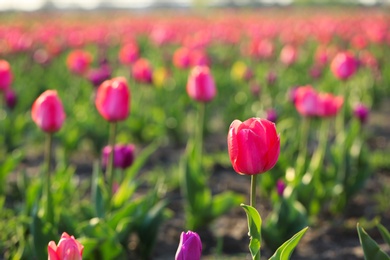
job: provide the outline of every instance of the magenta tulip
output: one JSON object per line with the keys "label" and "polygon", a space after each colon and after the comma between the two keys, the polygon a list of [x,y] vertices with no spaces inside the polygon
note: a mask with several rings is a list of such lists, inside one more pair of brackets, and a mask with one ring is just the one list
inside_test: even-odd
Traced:
{"label": "magenta tulip", "polygon": [[0,60],[0,91],[4,91],[9,88],[12,82],[13,77],[10,65],[6,60]]}
{"label": "magenta tulip", "polygon": [[76,74],[83,74],[87,72],[89,68],[92,61],[92,55],[89,53],[85,51],[81,50],[75,50],[71,52],[70,52],[67,58],[66,63],[70,71]]}
{"label": "magenta tulip", "polygon": [[363,124],[367,122],[369,114],[369,109],[363,104],[358,104],[354,107],[353,112],[354,116]]}
{"label": "magenta tulip", "polygon": [[238,173],[244,175],[252,175],[264,173],[274,167],[278,159],[280,151],[280,138],[276,130],[275,124],[265,119],[255,118],[251,118],[243,122],[235,119],[230,126],[229,132],[227,137],[229,156],[234,169]]}
{"label": "magenta tulip", "polygon": [[12,88],[10,88],[6,90],[4,94],[5,103],[9,109],[13,109],[15,106],[17,102],[17,96],[15,92]]}
{"label": "magenta tulip", "polygon": [[81,243],[76,240],[73,236],[69,236],[65,231],[62,235],[62,236],[57,246],[54,241],[50,241],[48,245],[48,260],[82,260],[82,255],[84,247]]}
{"label": "magenta tulip", "polygon": [[201,240],[198,234],[194,232],[190,231],[186,232],[188,233],[181,232],[180,242],[175,256],[175,260],[200,260],[202,251],[202,245]]}
{"label": "magenta tulip", "polygon": [[57,132],[61,127],[64,121],[66,116],[63,107],[62,103],[57,94],[57,91],[53,90],[47,90],[38,97],[33,104],[31,113],[33,121],[44,131],[50,133]]}
{"label": "magenta tulip", "polygon": [[132,69],[132,75],[137,82],[150,84],[153,80],[153,71],[151,66],[148,60],[144,58],[140,58],[133,64]]}
{"label": "magenta tulip", "polygon": [[316,116],[318,115],[319,103],[318,93],[309,85],[305,86],[302,86],[295,89],[294,94],[294,102],[297,110],[301,115],[306,116]]}
{"label": "magenta tulip", "polygon": [[342,80],[346,80],[352,76],[356,72],[358,65],[358,63],[353,54],[349,52],[339,52],[332,61],[331,66],[331,70],[334,75],[339,79]]}
{"label": "magenta tulip", "polygon": [[121,77],[117,77],[110,80],[104,81],[99,87],[97,91],[95,103],[97,109],[104,119],[111,122],[123,121],[128,117],[130,109],[130,92],[125,78]]}
{"label": "magenta tulip", "polygon": [[[131,166],[134,160],[135,146],[131,144],[127,144],[129,145],[115,145],[114,148],[114,168],[123,169],[123,170]],[[102,155],[102,163],[104,168],[106,167],[108,162],[109,156],[112,150],[111,146],[107,146],[103,148]]]}
{"label": "magenta tulip", "polygon": [[199,102],[209,102],[215,97],[216,93],[216,89],[214,80],[208,67],[206,66],[195,66],[191,71],[187,83],[187,87],[186,87],[188,95],[193,99]]}
{"label": "magenta tulip", "polygon": [[337,115],[337,114],[342,106],[344,101],[343,97],[339,96],[335,96],[329,93],[320,93],[318,96],[319,108],[317,112],[319,117],[331,117]]}

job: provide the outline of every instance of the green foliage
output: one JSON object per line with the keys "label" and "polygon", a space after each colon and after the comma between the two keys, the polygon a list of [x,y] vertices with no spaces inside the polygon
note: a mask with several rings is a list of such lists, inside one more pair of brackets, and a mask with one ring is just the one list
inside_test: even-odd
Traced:
{"label": "green foliage", "polygon": [[[365,259],[368,260],[389,260],[390,256],[385,253],[379,246],[367,233],[358,223],[357,225],[357,229],[359,237],[359,239],[363,249]],[[381,229],[380,227],[381,232],[385,232],[388,230],[386,230],[381,227]],[[387,235],[385,234],[386,239],[388,239],[388,233],[387,231]]]}

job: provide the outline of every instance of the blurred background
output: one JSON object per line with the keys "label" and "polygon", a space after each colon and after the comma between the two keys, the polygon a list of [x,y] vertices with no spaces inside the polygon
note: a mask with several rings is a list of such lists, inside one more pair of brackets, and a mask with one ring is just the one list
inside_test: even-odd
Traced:
{"label": "blurred background", "polygon": [[279,5],[302,4],[351,4],[372,6],[375,5],[390,5],[390,0],[208,0],[210,1],[204,0],[86,0],[82,1],[78,0],[0,0],[0,11],[10,11],[15,10],[30,11],[41,10],[64,9],[84,9],[88,10],[97,9],[119,9],[123,8],[136,9],[159,8],[189,8],[202,6],[215,7],[225,7],[258,6]]}

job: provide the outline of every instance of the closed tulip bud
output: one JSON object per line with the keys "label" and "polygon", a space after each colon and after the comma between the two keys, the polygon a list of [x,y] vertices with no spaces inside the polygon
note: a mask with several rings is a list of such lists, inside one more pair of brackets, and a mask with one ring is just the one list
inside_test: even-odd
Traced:
{"label": "closed tulip bud", "polygon": [[290,45],[285,45],[281,51],[280,55],[280,59],[282,63],[288,66],[292,65],[296,61],[297,57],[297,49],[294,47]]}
{"label": "closed tulip bud", "polygon": [[331,68],[330,66],[332,72],[338,79],[342,80],[346,80],[352,76],[356,71],[358,67],[358,63],[352,53],[348,52],[339,52],[332,61],[331,66]]}
{"label": "closed tulip bud", "polygon": [[133,64],[139,57],[139,49],[137,44],[133,42],[129,42],[123,46],[122,47],[119,52],[119,60],[122,64],[127,65]]}
{"label": "closed tulip bud", "polygon": [[4,96],[5,102],[8,108],[13,109],[15,106],[17,102],[17,97],[15,91],[10,88],[6,90]]}
{"label": "closed tulip bud", "polygon": [[270,122],[276,123],[278,116],[278,115],[275,109],[270,109],[266,111],[266,116],[267,120],[272,121]]}
{"label": "closed tulip bud", "polygon": [[97,87],[106,80],[110,78],[111,74],[111,70],[109,66],[107,65],[102,65],[102,66],[96,69],[92,69],[88,72],[87,77],[90,82],[96,87]]}
{"label": "closed tulip bud", "polygon": [[66,116],[63,107],[62,103],[57,94],[57,91],[53,90],[47,90],[38,97],[33,104],[31,113],[33,121],[36,123],[39,128],[46,132],[50,133],[57,132],[61,127],[64,121]]}
{"label": "closed tulip bud", "polygon": [[215,85],[214,80],[208,67],[204,66],[195,66],[191,71],[187,83],[186,89],[189,97],[199,102],[209,102],[215,97],[216,93],[216,89]]}
{"label": "closed tulip bud", "polygon": [[274,72],[270,71],[267,75],[266,81],[267,79],[267,84],[271,86],[272,85],[274,85],[277,79],[277,75]]}
{"label": "closed tulip bud", "polygon": [[130,108],[130,92],[125,78],[121,77],[117,77],[110,80],[107,80],[102,83],[97,90],[96,98],[95,103],[97,109],[104,119],[111,122],[122,121],[128,117]]}
{"label": "closed tulip bud", "polygon": [[318,116],[323,117],[331,117],[337,115],[337,114],[342,106],[344,101],[343,97],[339,96],[333,96],[332,94],[328,93],[322,93],[318,95],[319,108],[318,109]]}
{"label": "closed tulip bud", "polygon": [[61,237],[59,242],[57,246],[54,241],[50,241],[48,245],[48,260],[82,260],[82,255],[84,247],[83,245],[74,238],[74,236],[70,236],[65,232],[64,232]]}
{"label": "closed tulip bud", "polygon": [[175,256],[175,260],[200,260],[201,256],[202,249],[202,245],[201,240],[198,234],[194,232],[190,231],[186,232],[188,233],[181,232],[180,242]]}
{"label": "closed tulip bud", "polygon": [[174,52],[173,57],[173,63],[176,68],[185,69],[190,67],[191,63],[190,57],[190,53],[189,49],[185,47],[181,47]]}
{"label": "closed tulip bud", "polygon": [[13,77],[10,65],[6,60],[0,60],[0,91],[4,91],[9,88],[12,82]]}
{"label": "closed tulip bud", "polygon": [[132,70],[132,74],[135,80],[141,83],[145,83],[149,84],[152,83],[153,76],[153,72],[150,64],[149,61],[143,58],[139,58],[133,65]]}
{"label": "closed tulip bud", "polygon": [[[123,169],[123,170],[127,168],[133,164],[134,158],[135,146],[131,144],[127,144],[129,145],[115,145],[114,148],[114,168]],[[109,155],[113,149],[109,146],[107,146],[103,148],[102,155],[102,164],[104,168],[107,166]]]}
{"label": "closed tulip bud", "polygon": [[283,196],[284,191],[286,187],[286,185],[283,180],[279,179],[278,178],[276,185],[276,189],[279,196]]}
{"label": "closed tulip bud", "polygon": [[354,107],[353,112],[354,116],[363,124],[366,123],[369,115],[369,109],[363,104],[358,104]]}
{"label": "closed tulip bud", "polygon": [[76,74],[83,74],[88,71],[89,68],[92,61],[92,57],[91,54],[85,51],[81,50],[73,50],[68,56],[66,62],[68,69],[72,72]]}
{"label": "closed tulip bud", "polygon": [[243,122],[235,119],[230,126],[227,139],[228,145],[229,156],[234,169],[238,173],[242,175],[252,175],[264,173],[274,167],[278,159],[280,151],[280,138],[276,130],[275,124],[265,119],[255,118],[251,118]]}
{"label": "closed tulip bud", "polygon": [[294,102],[297,110],[301,115],[306,116],[318,116],[319,102],[318,94],[311,86],[307,85],[307,86],[298,87],[295,91],[294,95],[295,97],[295,102]]}

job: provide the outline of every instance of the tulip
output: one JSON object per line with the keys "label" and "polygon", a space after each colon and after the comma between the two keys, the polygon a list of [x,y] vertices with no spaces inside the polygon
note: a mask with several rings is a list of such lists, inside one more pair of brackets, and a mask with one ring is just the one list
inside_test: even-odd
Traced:
{"label": "tulip", "polygon": [[50,133],[57,132],[61,127],[64,121],[66,116],[63,107],[62,103],[57,94],[57,91],[53,90],[47,90],[38,97],[33,104],[31,113],[33,121],[44,131]]}
{"label": "tulip", "polygon": [[255,118],[251,118],[243,122],[235,119],[230,126],[227,139],[228,145],[229,156],[235,171],[242,175],[254,175],[263,173],[274,167],[278,159],[280,151],[280,138],[276,131],[275,124],[265,119]]}
{"label": "tulip", "polygon": [[139,58],[133,65],[132,70],[132,74],[135,80],[141,83],[148,83],[148,84],[152,83],[152,78],[153,74],[151,66],[148,60],[143,58]]}
{"label": "tulip", "polygon": [[82,260],[82,255],[84,247],[84,246],[75,239],[74,236],[70,236],[65,232],[64,232],[61,237],[59,242],[57,246],[54,241],[50,241],[48,245],[48,260]]}
{"label": "tulip", "polygon": [[181,69],[185,69],[190,67],[191,63],[190,56],[190,52],[187,48],[183,47],[181,47],[174,52],[173,57],[173,62],[174,66]]}
{"label": "tulip", "polygon": [[319,117],[331,117],[336,115],[339,111],[343,104],[344,99],[340,96],[333,96],[332,94],[328,93],[319,93],[318,98],[319,108],[317,112]]}
{"label": "tulip", "polygon": [[305,86],[299,87],[294,91],[295,100],[294,102],[297,110],[301,115],[306,116],[316,116],[318,115],[319,103],[318,93],[309,85]]}
{"label": "tulip", "polygon": [[287,45],[282,48],[280,55],[280,59],[282,63],[288,66],[292,65],[296,60],[297,58],[297,49],[294,47],[290,45]]}
{"label": "tulip", "polygon": [[13,109],[15,106],[17,102],[17,97],[15,91],[10,88],[6,90],[4,96],[5,102],[7,106],[9,109]]}
{"label": "tulip", "polygon": [[186,87],[188,95],[193,99],[200,102],[209,102],[215,97],[216,93],[216,89],[215,85],[214,80],[208,67],[204,66],[195,66],[191,71],[187,83],[187,87]]}
{"label": "tulip", "polygon": [[4,91],[9,88],[12,82],[13,77],[10,65],[6,60],[0,60],[0,91]]}
{"label": "tulip", "polygon": [[339,52],[332,61],[331,64],[331,70],[334,75],[339,79],[343,80],[347,80],[349,78],[356,72],[358,65],[357,61],[351,52]]}
{"label": "tulip", "polygon": [[92,57],[91,54],[85,51],[81,50],[73,50],[68,56],[66,62],[67,65],[69,70],[74,73],[79,74],[84,74],[89,68],[92,61]]}
{"label": "tulip", "polygon": [[267,120],[272,122],[275,123],[276,123],[278,116],[278,115],[275,109],[270,109],[266,111],[266,116]]}
{"label": "tulip", "polygon": [[277,76],[275,72],[271,71],[267,74],[267,76],[266,81],[267,79],[267,84],[271,86],[272,85],[274,85],[277,79]]}
{"label": "tulip", "polygon": [[354,107],[353,112],[354,116],[363,124],[366,123],[369,115],[369,111],[368,107],[367,107],[363,104],[358,104]]}
{"label": "tulip", "polygon": [[276,189],[279,196],[283,196],[284,191],[286,187],[286,185],[283,180],[279,179],[278,178],[276,185]]}
{"label": "tulip", "polygon": [[[125,169],[132,165],[132,164],[134,160],[134,156],[135,146],[131,144],[127,145],[115,145],[114,148],[114,168]],[[103,148],[102,157],[102,163],[104,168],[106,168],[108,162],[109,156],[112,150],[111,146],[107,146]]]}
{"label": "tulip", "polygon": [[198,234],[194,232],[190,231],[186,232],[188,233],[181,232],[180,242],[175,256],[175,260],[200,260],[201,256],[202,249],[202,245],[201,240]]}
{"label": "tulip", "polygon": [[122,64],[127,65],[133,64],[139,57],[139,49],[136,43],[132,42],[124,45],[120,50],[118,56],[119,56],[119,60]]}
{"label": "tulip", "polygon": [[97,91],[95,103],[97,109],[104,119],[111,122],[121,121],[126,119],[128,117],[130,108],[130,92],[127,85],[126,79],[122,77],[119,77],[104,81],[99,87]]}
{"label": "tulip", "polygon": [[96,69],[92,69],[87,73],[87,77],[90,82],[96,87],[97,87],[101,84],[106,80],[110,78],[111,74],[111,70],[109,66],[107,65],[102,65],[102,66]]}

